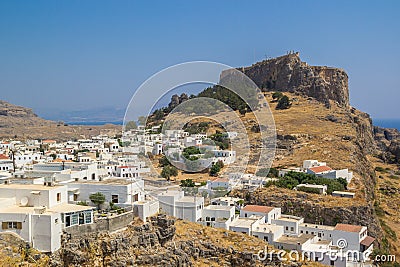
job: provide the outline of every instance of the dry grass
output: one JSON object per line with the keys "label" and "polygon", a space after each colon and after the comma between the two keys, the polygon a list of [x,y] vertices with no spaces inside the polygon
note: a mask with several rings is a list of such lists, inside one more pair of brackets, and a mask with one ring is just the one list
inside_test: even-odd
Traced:
{"label": "dry grass", "polygon": [[[398,236],[395,238],[389,234],[385,234],[391,246],[391,251],[395,254],[397,259],[400,259],[400,212],[399,208],[400,204],[400,178],[397,174],[399,170],[398,166],[393,164],[386,164],[379,159],[371,156],[369,159],[375,168],[380,167],[385,171],[376,171],[377,180],[376,193],[376,199],[378,207],[377,214],[381,221],[388,226],[383,225],[383,231],[393,231]],[[398,191],[397,193],[385,191],[384,188],[390,188]]]}

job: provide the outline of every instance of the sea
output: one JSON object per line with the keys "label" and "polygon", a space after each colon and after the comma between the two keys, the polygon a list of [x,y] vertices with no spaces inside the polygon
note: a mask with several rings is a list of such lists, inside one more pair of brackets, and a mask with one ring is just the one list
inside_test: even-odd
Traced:
{"label": "sea", "polygon": [[382,127],[387,128],[394,128],[400,130],[400,119],[373,119],[373,125]]}
{"label": "sea", "polygon": [[[373,125],[382,127],[387,128],[395,128],[399,130],[400,132],[400,119],[373,119]],[[84,121],[82,122],[65,122],[69,125],[76,125],[95,126],[99,126],[107,124],[122,125],[123,125],[123,121],[107,121],[103,122],[95,121],[92,122],[88,121]]]}
{"label": "sea", "polygon": [[100,126],[108,124],[121,125],[123,125],[123,121],[116,121],[108,122],[92,121],[94,122],[86,121],[81,122],[77,121],[79,122],[64,122],[69,125],[86,126]]}

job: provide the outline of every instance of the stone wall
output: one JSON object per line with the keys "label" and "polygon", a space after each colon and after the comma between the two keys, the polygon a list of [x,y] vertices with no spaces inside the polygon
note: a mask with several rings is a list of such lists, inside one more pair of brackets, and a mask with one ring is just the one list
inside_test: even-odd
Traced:
{"label": "stone wall", "polygon": [[131,211],[126,213],[109,217],[95,219],[94,223],[90,224],[82,225],[77,225],[66,228],[64,232],[73,236],[89,233],[94,233],[104,231],[114,231],[122,228],[126,226],[131,223],[135,216],[135,214]]}

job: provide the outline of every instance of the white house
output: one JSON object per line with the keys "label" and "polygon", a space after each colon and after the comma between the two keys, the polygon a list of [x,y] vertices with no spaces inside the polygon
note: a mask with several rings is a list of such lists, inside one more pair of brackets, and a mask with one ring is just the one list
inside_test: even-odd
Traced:
{"label": "white house", "polygon": [[121,207],[131,207],[134,202],[139,201],[143,201],[145,196],[144,189],[144,183],[142,179],[135,179],[131,180],[123,179],[110,178],[100,181],[88,181],[82,180],[74,182],[67,183],[68,189],[68,201],[72,203],[83,201],[85,201],[90,204],[90,194],[101,193],[105,196],[106,203],[112,203]]}
{"label": "white house", "polygon": [[322,166],[326,166],[326,162],[320,162],[317,160],[304,160],[303,163],[303,169],[306,169],[314,167]]}
{"label": "white house", "polygon": [[13,169],[13,161],[9,159],[9,157],[3,154],[0,154],[0,171],[12,171]]}
{"label": "white house", "polygon": [[145,199],[141,201],[137,201],[133,203],[134,205],[134,210],[136,210],[138,217],[144,222],[146,222],[148,217],[155,215],[159,212],[159,201],[155,199],[149,199],[145,198]]}
{"label": "white house", "polygon": [[239,207],[244,201],[244,199],[232,197],[217,197],[219,198],[215,198],[211,199],[211,204],[214,205],[231,206]]}
{"label": "white house", "polygon": [[249,235],[252,235],[252,229],[258,227],[266,219],[262,216],[260,216],[252,215],[252,216],[245,218],[241,217],[237,218],[232,222],[231,222],[229,226],[229,230]]}
{"label": "white house", "polygon": [[353,198],[355,197],[355,193],[351,192],[337,191],[333,191],[332,194],[332,196],[340,197],[349,198]]}
{"label": "white house", "polygon": [[277,208],[265,206],[253,205],[247,205],[241,209],[240,212],[240,217],[246,218],[252,216],[252,215],[261,216],[265,217],[264,222],[264,223],[268,223],[271,224],[273,219],[274,220],[275,220],[281,217],[281,208]]}
{"label": "white house", "polygon": [[284,227],[279,225],[275,225],[263,223],[261,223],[253,227],[252,231],[252,235],[269,243],[274,244],[274,242],[284,234]]}
{"label": "white house", "polygon": [[0,219],[1,227],[0,231],[9,231],[17,234],[26,241],[31,243],[34,248],[40,251],[47,252],[53,252],[59,249],[61,245],[61,235],[63,229],[74,225],[89,224],[93,222],[93,211],[91,207],[75,205],[67,203],[67,186],[49,186],[29,184],[4,184],[0,186]]}
{"label": "white house", "polygon": [[210,205],[209,205],[203,209],[202,218],[202,224],[206,226],[212,226],[210,227],[220,228],[228,230],[230,225],[235,219],[236,218],[235,211],[235,207],[233,206]]}
{"label": "white house", "polygon": [[160,210],[167,214],[175,217],[193,222],[197,222],[201,220],[202,216],[202,211],[204,207],[204,198],[202,197],[184,196],[184,191],[166,191],[157,195],[157,199],[159,200]]}
{"label": "white house", "polygon": [[290,215],[280,215],[282,216],[276,219],[272,219],[271,222],[273,224],[280,225],[284,227],[284,233],[288,235],[295,235],[295,236],[299,235],[299,226],[304,222],[304,218],[299,217]]}
{"label": "white house", "polygon": [[319,194],[326,195],[327,193],[327,185],[323,185],[307,184],[298,184],[294,189],[294,190],[305,191],[308,189],[312,190],[318,193]]}

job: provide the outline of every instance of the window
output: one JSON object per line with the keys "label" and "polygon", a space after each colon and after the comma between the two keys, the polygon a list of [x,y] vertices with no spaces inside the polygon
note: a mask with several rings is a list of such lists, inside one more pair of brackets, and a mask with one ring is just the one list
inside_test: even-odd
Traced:
{"label": "window", "polygon": [[58,218],[55,219],[55,224],[59,223],[58,222]]}
{"label": "window", "polygon": [[293,232],[294,231],[294,227],[291,227],[291,231]]}
{"label": "window", "polygon": [[61,200],[61,193],[57,193],[57,202],[60,202]]}
{"label": "window", "polygon": [[78,223],[78,214],[72,214],[71,219],[71,225],[77,225]]}
{"label": "window", "polygon": [[210,221],[210,217],[206,217],[206,221]]}
{"label": "window", "polygon": [[2,229],[22,229],[22,222],[3,222],[2,225]]}
{"label": "window", "polygon": [[285,230],[288,231],[289,227],[287,226],[286,225]]}
{"label": "window", "polygon": [[301,230],[300,233],[303,233],[303,230]]}
{"label": "window", "polygon": [[212,216],[211,221],[215,221],[215,217],[213,217]]}
{"label": "window", "polygon": [[269,240],[268,241],[268,236],[264,236],[264,241],[268,242]]}
{"label": "window", "polygon": [[112,195],[112,203],[119,203],[118,195]]}

